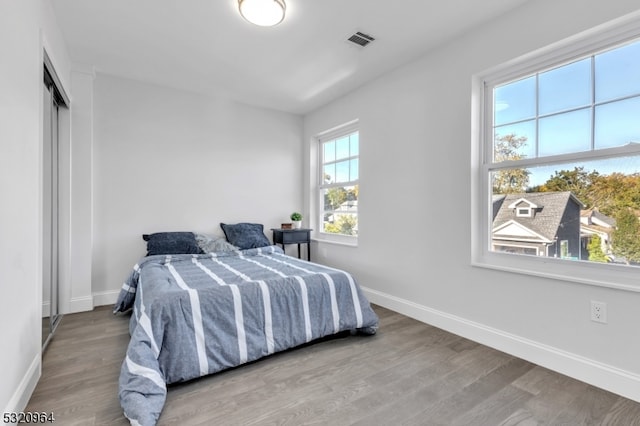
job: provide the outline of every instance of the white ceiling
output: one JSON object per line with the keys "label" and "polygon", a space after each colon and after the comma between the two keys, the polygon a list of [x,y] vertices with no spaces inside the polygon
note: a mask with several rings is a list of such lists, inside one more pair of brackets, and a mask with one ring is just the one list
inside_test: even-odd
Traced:
{"label": "white ceiling", "polygon": [[[95,71],[185,90],[229,98],[254,105],[300,114],[306,113],[343,95],[393,69],[419,57],[435,46],[524,3],[524,0],[286,0],[287,16],[279,26],[268,28],[258,27],[243,20],[237,10],[237,0],[51,0],[73,62],[95,66]],[[362,48],[345,41],[358,30],[377,38],[369,46]]]}

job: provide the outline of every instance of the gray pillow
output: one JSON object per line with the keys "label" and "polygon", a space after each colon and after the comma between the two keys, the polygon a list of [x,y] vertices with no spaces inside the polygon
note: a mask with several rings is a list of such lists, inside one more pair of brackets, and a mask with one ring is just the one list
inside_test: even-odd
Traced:
{"label": "gray pillow", "polygon": [[196,241],[201,250],[205,253],[220,252],[225,252],[234,251],[238,248],[228,242],[222,237],[212,237],[202,234],[196,234]]}
{"label": "gray pillow", "polygon": [[263,224],[248,223],[228,224],[221,223],[220,225],[225,235],[228,242],[241,249],[257,248],[261,247],[270,246],[271,244],[267,237],[263,233]]}

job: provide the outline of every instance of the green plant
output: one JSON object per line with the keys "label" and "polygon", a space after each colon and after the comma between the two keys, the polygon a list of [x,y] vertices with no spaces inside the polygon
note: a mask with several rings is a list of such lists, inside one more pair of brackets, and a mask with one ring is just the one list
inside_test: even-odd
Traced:
{"label": "green plant", "polygon": [[301,221],[302,219],[302,214],[298,212],[293,212],[290,217],[292,221]]}

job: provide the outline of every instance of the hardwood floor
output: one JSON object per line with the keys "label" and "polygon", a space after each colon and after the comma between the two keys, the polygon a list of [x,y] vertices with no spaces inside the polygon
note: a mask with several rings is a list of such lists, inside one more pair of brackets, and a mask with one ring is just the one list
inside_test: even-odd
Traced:
{"label": "hardwood floor", "polygon": [[[182,384],[170,386],[165,406],[158,425],[511,425],[640,425],[640,404],[419,322],[380,307],[373,306],[382,321],[377,336],[342,336],[278,354],[244,366]],[[108,306],[84,313],[66,315],[44,355],[42,377],[25,411],[54,412],[56,425],[127,425],[118,400],[118,376],[128,341],[128,316],[113,316]]]}

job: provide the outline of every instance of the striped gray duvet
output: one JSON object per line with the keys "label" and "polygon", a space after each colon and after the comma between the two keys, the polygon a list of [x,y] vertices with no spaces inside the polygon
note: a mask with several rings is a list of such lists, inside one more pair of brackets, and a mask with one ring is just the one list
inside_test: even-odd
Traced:
{"label": "striped gray duvet", "polygon": [[164,405],[168,384],[187,380],[224,370],[326,336],[349,330],[357,330],[366,334],[375,334],[379,320],[355,280],[346,272],[287,256],[277,245],[256,249],[200,255],[162,255],[143,258],[134,268],[124,284],[113,312],[124,312],[133,308],[130,325],[131,338],[119,378],[119,397],[125,415],[133,425],[155,425]]}

